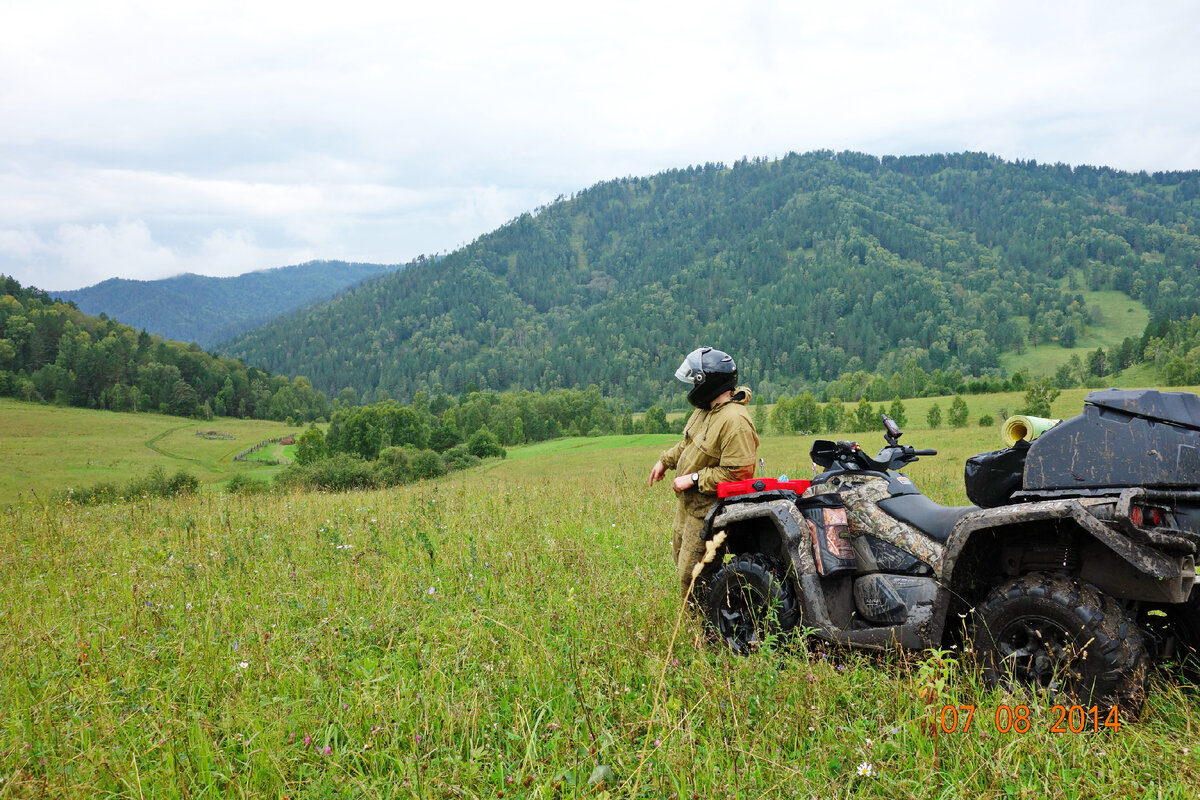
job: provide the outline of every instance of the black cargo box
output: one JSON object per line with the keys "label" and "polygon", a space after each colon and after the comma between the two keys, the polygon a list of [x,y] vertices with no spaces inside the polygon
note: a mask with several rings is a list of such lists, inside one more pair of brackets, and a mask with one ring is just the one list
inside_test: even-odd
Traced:
{"label": "black cargo box", "polygon": [[967,460],[964,470],[964,478],[967,496],[971,502],[978,506],[987,508],[999,506],[1012,502],[1012,495],[1022,488],[1025,463],[1030,446],[1028,441],[1018,440],[1013,447],[976,455]]}
{"label": "black cargo box", "polygon": [[1192,393],[1109,389],[1088,394],[1082,414],[1064,421],[1039,437],[1032,444],[1025,460],[1023,488],[1027,492],[1115,488],[1133,486],[1194,488],[1200,485],[1200,397]]}

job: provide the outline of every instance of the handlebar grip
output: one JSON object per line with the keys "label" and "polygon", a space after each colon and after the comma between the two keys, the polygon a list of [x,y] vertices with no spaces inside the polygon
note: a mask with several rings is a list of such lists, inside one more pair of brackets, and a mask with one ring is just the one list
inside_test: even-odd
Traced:
{"label": "handlebar grip", "polygon": [[921,449],[917,450],[912,450],[913,454],[919,456],[928,456],[937,455],[938,451],[935,449]]}

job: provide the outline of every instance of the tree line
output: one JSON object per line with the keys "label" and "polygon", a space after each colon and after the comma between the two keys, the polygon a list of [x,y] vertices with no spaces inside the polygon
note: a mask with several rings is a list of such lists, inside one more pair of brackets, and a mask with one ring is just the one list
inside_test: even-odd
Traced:
{"label": "tree line", "polygon": [[186,417],[209,418],[216,416],[304,421],[329,418],[333,405],[303,377],[291,378],[248,366],[239,360],[203,351],[198,346],[172,341],[135,329],[104,316],[86,315],[71,303],[58,302],[39,289],[22,287],[14,278],[0,276],[0,396],[72,406],[120,411],[150,411]]}

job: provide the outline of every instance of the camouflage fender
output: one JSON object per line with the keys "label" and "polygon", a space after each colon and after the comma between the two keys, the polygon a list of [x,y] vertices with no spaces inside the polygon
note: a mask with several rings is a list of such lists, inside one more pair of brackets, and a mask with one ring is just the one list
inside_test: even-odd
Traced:
{"label": "camouflage fender", "polygon": [[812,487],[806,492],[806,496],[836,492],[840,494],[847,509],[848,532],[852,537],[868,534],[899,548],[932,567],[936,574],[941,574],[944,558],[945,548],[912,526],[893,518],[877,506],[879,501],[889,496],[887,481],[881,477],[866,475],[838,476],[836,485],[832,482]]}
{"label": "camouflage fender", "polygon": [[763,502],[742,502],[722,507],[708,519],[704,539],[711,539],[716,533],[734,525],[755,521],[768,522],[777,533],[791,561],[791,573],[798,585],[802,611],[802,624],[815,627],[830,638],[836,629],[829,615],[817,570],[807,523],[793,499],[774,499]]}

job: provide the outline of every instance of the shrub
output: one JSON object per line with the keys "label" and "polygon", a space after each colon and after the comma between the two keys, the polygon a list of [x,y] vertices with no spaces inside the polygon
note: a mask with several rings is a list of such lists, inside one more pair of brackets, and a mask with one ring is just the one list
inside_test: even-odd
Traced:
{"label": "shrub", "polygon": [[1054,386],[1050,378],[1043,378],[1030,385],[1025,394],[1025,404],[1017,413],[1040,417],[1051,417],[1051,403],[1061,394],[1060,389]]}
{"label": "shrub", "polygon": [[433,450],[440,453],[448,450],[461,442],[461,438],[455,430],[447,425],[443,424],[431,432],[429,440],[430,445]]}
{"label": "shrub", "polygon": [[355,456],[343,452],[308,465],[293,464],[284,469],[275,479],[277,485],[284,489],[299,488],[312,490],[339,491],[373,488],[378,485],[378,479],[372,465]]}
{"label": "shrub", "polygon": [[175,496],[195,493],[199,490],[200,482],[198,478],[190,473],[181,469],[165,481],[163,487],[165,491],[161,496]]}
{"label": "shrub", "polygon": [[967,423],[969,416],[968,406],[960,395],[955,395],[951,403],[948,415],[948,420],[951,426],[957,428],[964,427]]}
{"label": "shrub", "polygon": [[144,497],[169,497],[193,494],[199,490],[200,480],[182,468],[168,478],[163,467],[155,467],[146,477],[132,479],[122,486],[109,482],[101,482],[89,487],[79,489],[71,488],[56,491],[51,494],[51,500],[62,503],[71,502],[84,505],[92,505],[113,502],[135,500]]}
{"label": "shrub", "polygon": [[265,493],[270,489],[270,483],[265,480],[253,477],[244,473],[238,473],[227,482],[225,489],[226,493],[237,495],[253,495]]}
{"label": "shrub", "polygon": [[313,424],[296,439],[295,459],[296,463],[303,465],[313,464],[327,456],[327,448],[324,434]]}
{"label": "shrub", "polygon": [[431,450],[421,450],[412,455],[410,462],[411,476],[416,479],[434,478],[445,474],[446,470],[441,458],[437,453]]}
{"label": "shrub", "polygon": [[990,415],[986,414],[979,418],[978,423],[979,427],[992,427],[995,423],[994,418]]}
{"label": "shrub", "polygon": [[481,459],[469,453],[465,447],[461,445],[451,448],[442,454],[442,459],[447,471],[456,471],[466,469],[481,463]]}
{"label": "shrub", "polygon": [[942,420],[942,412],[939,404],[935,403],[928,409],[927,416],[927,423],[931,429],[936,429],[940,427]]}
{"label": "shrub", "polygon": [[380,486],[393,486],[402,484],[410,480],[412,476],[411,456],[412,452],[401,447],[392,446],[382,450],[375,464],[375,470]]}
{"label": "shrub", "polygon": [[505,458],[507,454],[506,450],[502,447],[494,434],[484,425],[468,438],[467,449],[469,453],[481,459],[493,457]]}

